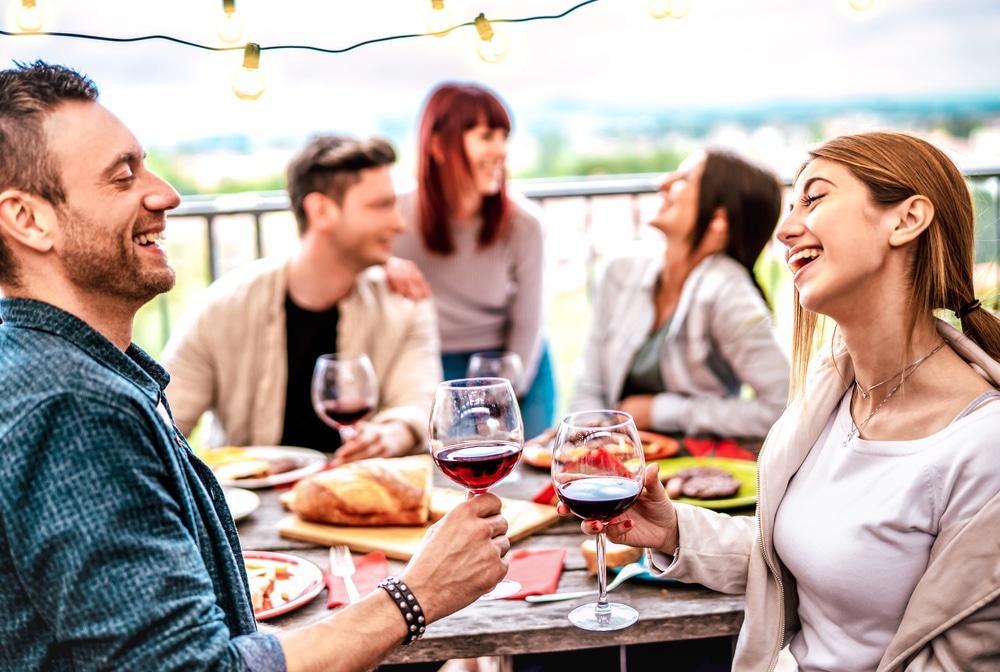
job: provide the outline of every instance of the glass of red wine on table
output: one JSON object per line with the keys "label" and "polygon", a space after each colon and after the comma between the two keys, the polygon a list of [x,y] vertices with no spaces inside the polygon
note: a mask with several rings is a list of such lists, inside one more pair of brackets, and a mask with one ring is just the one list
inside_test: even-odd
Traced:
{"label": "glass of red wine on table", "polygon": [[322,355],[317,359],[312,377],[311,394],[314,410],[323,421],[340,432],[342,443],[348,443],[357,433],[356,424],[372,414],[378,405],[378,383],[370,360],[366,354],[352,355],[333,353]]}
{"label": "glass of red wine on table", "polygon": [[[510,474],[519,461],[523,445],[523,425],[515,392],[509,380],[502,378],[468,378],[441,382],[436,389],[429,420],[429,434],[432,457],[443,474],[475,495],[483,494]],[[521,588],[519,583],[504,578],[495,588],[479,599],[497,599],[516,594]]]}
{"label": "glass of red wine on table", "polygon": [[[561,421],[554,440],[551,470],[553,485],[559,499],[573,514],[583,519],[609,520],[628,510],[640,495],[645,473],[645,460],[641,442],[632,417],[627,413],[611,410],[595,410],[570,414]],[[607,597],[606,536],[603,531],[596,535],[599,591],[598,601],[578,607],[569,613],[569,621],[579,628],[597,631],[609,631],[628,627],[638,620],[638,612],[630,606],[609,602]]]}

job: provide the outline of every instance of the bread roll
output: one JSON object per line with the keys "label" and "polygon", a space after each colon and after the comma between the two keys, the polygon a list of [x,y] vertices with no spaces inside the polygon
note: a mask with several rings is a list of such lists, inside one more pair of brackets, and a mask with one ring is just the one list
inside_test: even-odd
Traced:
{"label": "bread roll", "polygon": [[320,472],[299,481],[294,488],[289,508],[304,519],[318,522],[356,526],[421,525],[429,521],[431,486],[433,468],[429,456],[422,455],[399,458],[375,458],[353,462]]}
{"label": "bread roll", "polygon": [[[643,554],[643,549],[606,541],[606,564],[608,568],[620,567],[639,560]],[[596,538],[588,538],[580,545],[589,574],[597,575],[597,561]]]}

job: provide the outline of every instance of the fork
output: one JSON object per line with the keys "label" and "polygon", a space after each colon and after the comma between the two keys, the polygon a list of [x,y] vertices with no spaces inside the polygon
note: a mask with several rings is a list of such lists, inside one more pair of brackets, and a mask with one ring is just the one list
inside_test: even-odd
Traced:
{"label": "fork", "polygon": [[344,581],[350,603],[357,602],[360,598],[359,593],[351,577],[355,574],[355,567],[349,547],[345,545],[336,545],[330,547],[330,571],[331,575],[339,577]]}

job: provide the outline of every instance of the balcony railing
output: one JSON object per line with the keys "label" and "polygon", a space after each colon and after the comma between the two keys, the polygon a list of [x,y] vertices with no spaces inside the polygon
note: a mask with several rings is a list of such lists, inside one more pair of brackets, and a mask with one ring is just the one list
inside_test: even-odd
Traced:
{"label": "balcony railing", "polygon": [[[157,355],[168,337],[172,325],[187,302],[212,281],[233,267],[262,256],[290,251],[298,243],[295,226],[284,191],[226,195],[186,197],[178,208],[169,213],[168,250],[179,279],[177,288],[146,308],[137,321],[136,341]],[[660,174],[637,174],[633,175],[514,180],[513,187],[539,204],[545,213],[550,291],[557,293],[583,286],[595,259],[615,243],[644,236],[643,222],[650,220],[659,200],[655,193]],[[978,282],[986,288],[981,298],[995,310],[1000,278],[1000,164],[962,167],[974,189],[977,217],[977,241],[976,260],[981,268]],[[785,265],[776,262],[759,266],[762,284],[768,288],[784,281]]]}
{"label": "balcony railing", "polygon": [[[593,229],[595,216],[595,202],[613,197],[630,199],[630,220],[633,237],[637,236],[643,220],[642,197],[656,193],[659,174],[634,174],[634,175],[525,179],[512,181],[513,187],[529,198],[538,202],[544,207],[553,201],[582,200],[584,205],[579,226],[585,234]],[[202,218],[205,222],[205,240],[208,258],[209,280],[214,280],[222,271],[218,251],[219,236],[229,233],[217,229],[217,223],[221,218],[250,216],[253,220],[253,255],[258,258],[265,253],[262,220],[267,214],[287,212],[289,207],[288,195],[282,191],[211,196],[193,196],[184,198],[181,205],[170,213],[171,218]],[[976,188],[980,235],[989,237],[995,244],[1000,238],[1000,201],[997,197],[1000,186],[1000,165],[968,166],[962,170]],[[784,178],[786,188],[790,187],[791,178]],[[994,260],[1000,261],[999,253],[993,256]]]}

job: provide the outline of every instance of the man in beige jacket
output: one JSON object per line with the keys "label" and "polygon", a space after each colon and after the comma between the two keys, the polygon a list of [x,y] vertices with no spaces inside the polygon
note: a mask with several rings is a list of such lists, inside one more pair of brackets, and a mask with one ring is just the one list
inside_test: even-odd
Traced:
{"label": "man in beige jacket", "polygon": [[[212,284],[188,308],[175,327],[162,357],[170,376],[169,397],[178,428],[189,435],[205,412],[212,412],[205,440],[208,445],[295,445],[336,453],[337,462],[404,455],[425,449],[427,419],[436,383],[442,379],[435,312],[429,299],[412,301],[389,290],[381,265],[389,260],[392,240],[405,226],[397,210],[390,169],[396,158],[392,147],[382,139],[361,140],[328,134],[313,138],[288,167],[288,192],[300,235],[300,249],[287,260],[266,258],[237,268]],[[379,384],[379,411],[342,447],[338,432],[322,422],[311,408],[310,381],[317,356],[332,352],[369,355]]]}

